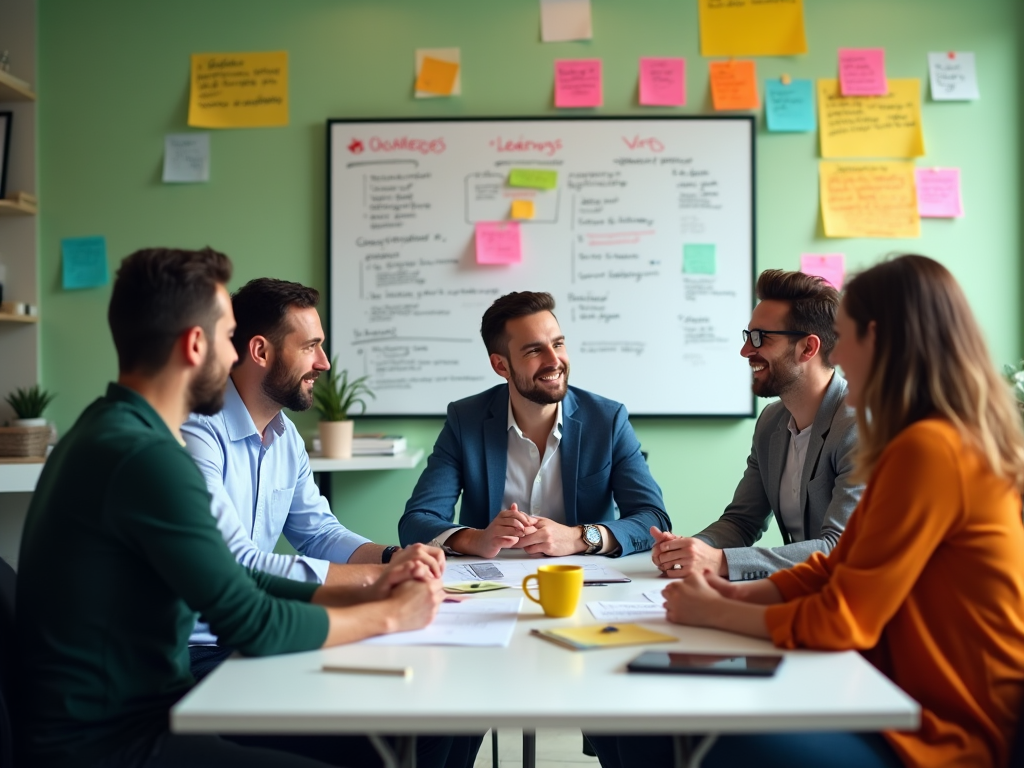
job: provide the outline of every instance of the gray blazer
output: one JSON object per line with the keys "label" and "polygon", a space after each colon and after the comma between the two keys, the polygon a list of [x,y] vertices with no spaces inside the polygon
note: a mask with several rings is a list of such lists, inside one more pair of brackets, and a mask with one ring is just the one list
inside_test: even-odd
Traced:
{"label": "gray blazer", "polygon": [[[816,551],[828,554],[836,544],[861,496],[864,487],[852,482],[853,458],[857,440],[854,410],[845,405],[846,381],[836,372],[833,376],[814,420],[801,480],[801,503],[808,540],[794,542],[779,513],[780,484],[790,441],[788,426],[791,414],[780,401],[767,405],[757,422],[746,469],[731,502],[720,518],[695,536],[710,545],[725,550],[730,580],[759,579],[803,561]],[[786,544],[775,548],[761,548],[752,546],[768,528],[773,512]]]}

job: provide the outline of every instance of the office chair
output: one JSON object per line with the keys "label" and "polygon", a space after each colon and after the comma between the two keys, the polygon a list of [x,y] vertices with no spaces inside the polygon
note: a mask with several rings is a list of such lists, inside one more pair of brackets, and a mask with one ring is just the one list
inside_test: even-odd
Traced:
{"label": "office chair", "polygon": [[5,561],[0,558],[0,768],[14,768],[14,754],[12,716],[14,677],[17,668],[16,657],[15,616],[15,596],[16,574],[12,567]]}

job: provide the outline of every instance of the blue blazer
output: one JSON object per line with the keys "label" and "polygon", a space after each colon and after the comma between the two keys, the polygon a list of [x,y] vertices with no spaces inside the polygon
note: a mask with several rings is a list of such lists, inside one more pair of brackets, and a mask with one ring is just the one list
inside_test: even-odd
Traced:
{"label": "blue blazer", "polygon": [[[650,473],[624,405],[570,386],[563,401],[563,427],[560,447],[566,524],[602,523],[614,534],[624,555],[651,549],[653,541],[648,528],[672,529],[660,489]],[[502,508],[507,461],[508,384],[501,384],[483,393],[449,404],[445,424],[398,524],[401,544],[428,543],[443,532],[459,525],[483,530]],[[454,523],[455,507],[461,493],[462,499],[458,525]]]}

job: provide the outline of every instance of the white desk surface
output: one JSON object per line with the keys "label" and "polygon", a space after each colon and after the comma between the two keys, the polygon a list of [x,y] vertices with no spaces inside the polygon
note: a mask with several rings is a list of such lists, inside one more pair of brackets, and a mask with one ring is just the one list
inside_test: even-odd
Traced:
{"label": "white desk surface", "polygon": [[[346,646],[274,657],[229,659],[175,706],[171,715],[171,729],[180,733],[421,733],[482,732],[494,726],[529,729],[586,727],[591,732],[677,733],[908,729],[918,725],[919,706],[857,653],[790,652],[774,678],[734,678],[703,676],[626,674],[625,664],[645,649],[709,652],[773,652],[771,643],[717,631],[646,621],[645,625],[677,635],[680,643],[574,652],[528,634],[531,628],[595,624],[585,605],[586,601],[642,600],[641,593],[663,585],[645,553],[609,562],[635,579],[631,584],[585,587],[577,614],[571,619],[547,619],[535,603],[525,601],[509,648]],[[321,672],[324,663],[414,668],[411,679]],[[472,597],[476,599],[514,596],[514,590],[501,590]]]}
{"label": "white desk surface", "polygon": [[[350,459],[328,459],[311,455],[310,460],[311,470],[316,473],[327,472],[402,469],[413,469],[423,460],[425,450],[418,448],[395,455],[381,455],[361,456]],[[25,463],[0,463],[0,493],[17,492],[34,492],[44,464],[43,462]]]}

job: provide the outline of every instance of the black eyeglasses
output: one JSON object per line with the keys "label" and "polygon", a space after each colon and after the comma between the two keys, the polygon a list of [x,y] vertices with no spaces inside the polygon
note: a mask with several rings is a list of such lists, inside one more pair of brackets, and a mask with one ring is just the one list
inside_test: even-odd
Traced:
{"label": "black eyeglasses", "polygon": [[811,335],[809,332],[777,330],[751,329],[750,330],[744,329],[742,335],[744,342],[749,340],[753,348],[760,348],[763,342],[763,338],[768,335],[782,335],[800,337]]}

